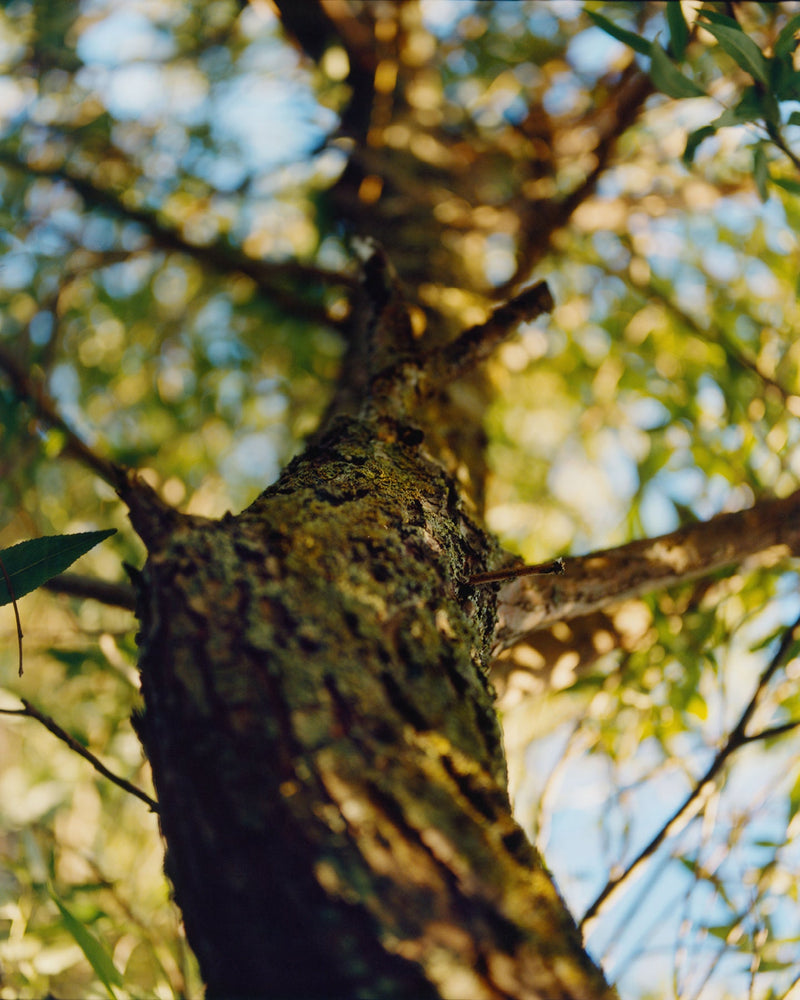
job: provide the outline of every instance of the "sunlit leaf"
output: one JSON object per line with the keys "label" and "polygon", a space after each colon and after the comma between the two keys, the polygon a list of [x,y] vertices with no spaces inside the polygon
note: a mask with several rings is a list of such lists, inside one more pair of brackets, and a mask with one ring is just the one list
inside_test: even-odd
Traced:
{"label": "sunlit leaf", "polygon": [[779,34],[774,46],[774,55],[778,58],[788,55],[793,52],[797,44],[796,34],[800,29],[800,13],[796,13],[790,18]]}
{"label": "sunlit leaf", "polygon": [[800,181],[792,178],[783,178],[771,177],[770,179],[773,184],[792,194],[800,195]]}
{"label": "sunlit leaf", "polygon": [[[100,542],[114,534],[115,528],[67,535],[46,536],[21,542],[0,551],[0,555],[5,573],[0,573],[0,606],[10,603],[13,598],[17,599],[32,591],[54,576],[64,571],[76,560]],[[6,574],[11,583],[13,595],[9,591]]]}
{"label": "sunlit leaf", "polygon": [[792,819],[800,810],[800,774],[799,774],[793,785],[788,797],[789,813],[789,819]]}
{"label": "sunlit leaf", "polygon": [[666,95],[678,99],[706,96],[704,91],[678,69],[658,42],[652,42],[649,47],[649,53],[651,57],[651,64],[649,74],[656,88]]}
{"label": "sunlit leaf", "polygon": [[122,977],[104,946],[96,937],[81,921],[76,918],[59,898],[50,885],[47,891],[60,912],[64,926],[80,948],[98,978],[103,984],[112,1000],[117,1000],[113,986],[121,987],[123,983]]}
{"label": "sunlit leaf", "polygon": [[619,26],[612,21],[595,11],[587,10],[587,14],[595,24],[608,34],[632,48],[641,54],[650,55],[650,43],[642,37]]}
{"label": "sunlit leaf", "polygon": [[707,926],[705,929],[713,936],[723,940],[727,940],[733,930],[737,925],[739,921],[732,921],[731,923],[718,925]]}
{"label": "sunlit leaf", "polygon": [[683,60],[689,35],[689,31],[682,10],[680,2],[666,3],[666,15],[670,33],[670,46],[672,53],[679,62]]}
{"label": "sunlit leaf", "polygon": [[716,37],[721,47],[736,61],[739,66],[764,85],[768,84],[769,72],[767,60],[754,41],[736,24],[735,28],[724,24],[704,22],[702,27]]}
{"label": "sunlit leaf", "polygon": [[758,121],[764,118],[764,107],[762,99],[762,95],[756,87],[752,86],[744,90],[740,99],[734,107],[726,110],[711,123],[714,127],[719,128]]}
{"label": "sunlit leaf", "polygon": [[754,148],[753,155],[753,176],[759,196],[762,201],[766,201],[768,197],[768,193],[769,173],[767,160],[763,145],[760,143]]}

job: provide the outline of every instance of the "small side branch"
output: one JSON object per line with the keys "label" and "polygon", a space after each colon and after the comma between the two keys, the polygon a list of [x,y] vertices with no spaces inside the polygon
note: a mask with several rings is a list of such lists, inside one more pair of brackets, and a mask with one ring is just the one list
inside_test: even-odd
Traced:
{"label": "small side branch", "polygon": [[487,321],[464,331],[453,341],[435,353],[430,360],[433,380],[440,378],[449,379],[463,375],[487,359],[521,322],[530,322],[553,309],[554,303],[550,290],[545,282],[540,282],[526,289],[493,310]]}
{"label": "small side branch", "polygon": [[718,750],[706,771],[697,781],[687,796],[650,841],[618,876],[611,878],[587,910],[581,922],[582,928],[595,917],[600,908],[615,891],[641,863],[654,854],[667,837],[683,828],[689,820],[701,810],[716,778],[730,756],[742,746],[755,740],[777,736],[794,728],[797,722],[779,726],[748,736],[746,729],[767,686],[778,669],[783,666],[800,626],[800,616],[793,624],[786,628],[778,648],[762,672],[755,690],[738,721]]}
{"label": "small side branch", "polygon": [[90,763],[98,773],[124,790],[147,804],[150,809],[155,813],[159,811],[157,802],[132,783],[111,771],[93,754],[88,750],[77,740],[56,723],[52,717],[41,712],[24,699],[21,699],[23,708],[17,709],[0,708],[0,714],[22,716],[32,718],[39,722],[58,739]]}
{"label": "small side branch", "polygon": [[54,593],[61,593],[76,597],[92,599],[109,606],[118,607],[133,611],[135,607],[135,595],[133,587],[127,584],[108,581],[75,573],[68,572],[57,575],[46,582],[41,586]]}

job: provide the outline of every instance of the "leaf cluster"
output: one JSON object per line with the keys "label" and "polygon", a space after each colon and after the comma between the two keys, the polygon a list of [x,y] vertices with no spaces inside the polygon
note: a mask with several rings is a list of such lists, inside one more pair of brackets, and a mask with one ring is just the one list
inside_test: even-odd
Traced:
{"label": "leaf cluster", "polygon": [[657,39],[650,41],[618,25],[597,11],[587,11],[595,24],[610,35],[649,59],[649,74],[656,88],[663,94],[674,99],[708,98],[711,93],[683,71],[682,65],[691,60],[691,41],[698,28],[714,37],[721,51],[753,82],[740,88],[738,100],[711,121],[691,131],[687,138],[682,161],[690,166],[701,144],[724,128],[746,125],[759,127],[764,138],[752,144],[752,173],[760,198],[767,200],[770,182],[794,193],[800,192],[800,181],[795,177],[773,176],[769,167],[767,149],[770,144],[783,152],[797,167],[799,162],[789,148],[783,133],[784,127],[800,125],[800,112],[794,110],[784,113],[780,104],[800,100],[800,72],[794,66],[800,28],[800,13],[789,16],[774,39],[771,54],[765,54],[737,18],[721,12],[708,3],[700,9],[693,29],[688,28],[681,3],[667,3],[665,7],[669,39],[666,49]]}

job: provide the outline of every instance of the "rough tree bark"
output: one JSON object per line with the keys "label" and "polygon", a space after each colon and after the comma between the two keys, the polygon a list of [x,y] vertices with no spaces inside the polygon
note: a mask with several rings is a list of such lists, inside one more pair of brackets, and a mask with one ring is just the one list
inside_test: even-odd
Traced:
{"label": "rough tree bark", "polygon": [[341,997],[605,997],[612,993],[583,950],[577,928],[538,857],[511,815],[501,737],[486,669],[495,627],[495,588],[467,585],[468,576],[496,564],[498,548],[474,518],[459,486],[430,452],[419,418],[444,369],[468,370],[516,319],[545,311],[552,304],[545,286],[538,286],[445,349],[422,354],[411,338],[403,305],[391,288],[382,256],[371,257],[348,364],[362,388],[362,404],[346,396],[309,448],[243,513],[214,522],[177,514],[161,505],[139,481],[127,480],[120,489],[150,554],[138,585],[143,713],[136,724],[153,769],[167,851],[166,867],[210,996]]}

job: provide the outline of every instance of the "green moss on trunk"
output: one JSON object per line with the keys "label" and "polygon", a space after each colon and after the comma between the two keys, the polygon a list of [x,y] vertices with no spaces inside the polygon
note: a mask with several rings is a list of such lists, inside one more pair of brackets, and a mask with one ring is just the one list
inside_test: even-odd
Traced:
{"label": "green moss on trunk", "polygon": [[141,668],[145,710],[139,729],[154,771],[167,847],[167,869],[211,995],[391,997],[602,996],[606,986],[584,955],[572,921],[509,811],[501,737],[485,667],[495,622],[492,588],[470,589],[463,581],[484,566],[495,544],[468,516],[452,481],[404,429],[341,419],[244,513],[215,523],[184,518],[147,560],[142,595]]}

